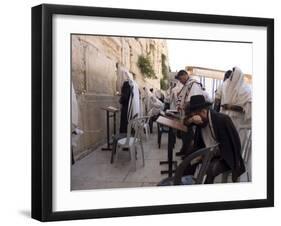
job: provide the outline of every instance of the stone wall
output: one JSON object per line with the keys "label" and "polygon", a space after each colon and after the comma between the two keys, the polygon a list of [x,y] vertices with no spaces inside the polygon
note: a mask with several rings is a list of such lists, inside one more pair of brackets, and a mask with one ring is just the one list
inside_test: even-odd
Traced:
{"label": "stone wall", "polygon": [[[120,64],[124,66],[135,75],[135,78],[140,87],[146,86],[150,88],[159,89],[162,76],[162,53],[168,58],[168,53],[166,40],[156,39],[98,36],[86,35],[72,35],[72,79],[77,98],[80,111],[79,126],[84,132],[79,141],[78,145],[74,150],[75,159],[79,159],[106,142],[106,116],[105,111],[101,110],[102,107],[111,106],[119,108],[119,96],[116,96],[116,63]],[[137,65],[138,57],[141,55],[149,56],[151,60],[157,79],[145,79]],[[119,113],[117,116],[117,131],[119,127]],[[168,62],[165,63],[168,67]]]}

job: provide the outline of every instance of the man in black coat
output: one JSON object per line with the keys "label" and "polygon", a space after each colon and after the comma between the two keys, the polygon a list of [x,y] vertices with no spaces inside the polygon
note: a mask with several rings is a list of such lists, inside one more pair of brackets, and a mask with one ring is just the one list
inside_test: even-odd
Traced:
{"label": "man in black coat", "polygon": [[128,108],[129,104],[130,96],[132,93],[132,88],[129,83],[129,81],[125,81],[122,86],[121,91],[121,96],[119,100],[119,102],[121,105],[121,111],[120,122],[120,126],[119,133],[127,133],[128,119]]}
{"label": "man in black coat", "polygon": [[[207,171],[207,177],[205,183],[213,183],[216,176],[226,171],[232,170],[232,180],[233,182],[237,181],[237,178],[245,172],[244,162],[241,155],[241,144],[239,135],[230,117],[224,114],[213,111],[208,107],[212,104],[206,102],[203,95],[196,95],[191,97],[188,112],[189,110],[189,117],[185,119],[185,125],[196,125],[194,137],[194,143],[193,152],[201,148],[219,144],[219,150],[211,161]],[[196,166],[189,166],[186,170],[186,174],[193,174]]]}

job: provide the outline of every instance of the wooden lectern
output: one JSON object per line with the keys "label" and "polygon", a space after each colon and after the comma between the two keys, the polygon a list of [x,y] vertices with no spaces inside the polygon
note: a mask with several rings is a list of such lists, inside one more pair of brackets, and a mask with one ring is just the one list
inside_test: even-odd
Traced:
{"label": "wooden lectern", "polygon": [[172,177],[173,171],[173,164],[176,164],[175,160],[173,163],[173,150],[175,142],[176,137],[173,130],[175,129],[178,130],[185,132],[187,132],[187,127],[183,124],[180,121],[180,120],[165,116],[159,116],[156,122],[169,128],[168,137],[168,161],[163,161],[159,163],[162,164],[168,164],[168,171],[161,171],[161,174],[168,173],[169,177]]}
{"label": "wooden lectern", "polygon": [[110,141],[110,131],[109,118],[113,117],[113,134],[116,135],[116,114],[119,110],[117,108],[110,106],[106,107],[101,108],[101,109],[106,111],[106,116],[107,132],[107,146],[106,148],[102,148],[102,150],[107,151],[111,150],[112,148],[110,147],[112,143]]}

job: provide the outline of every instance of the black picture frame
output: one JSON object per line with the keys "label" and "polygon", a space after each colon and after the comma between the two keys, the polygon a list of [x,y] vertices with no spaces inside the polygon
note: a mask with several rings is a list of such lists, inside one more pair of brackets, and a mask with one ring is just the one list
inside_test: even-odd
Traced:
{"label": "black picture frame", "polygon": [[[266,207],[270,207],[274,206],[274,19],[260,18],[197,14],[170,12],[150,11],[126,9],[55,5],[43,4],[32,8],[32,218],[42,221],[48,221],[116,217],[143,215],[203,211],[236,209]],[[58,212],[52,211],[52,187],[53,183],[52,178],[52,121],[53,101],[52,55],[52,19],[55,14],[89,16],[136,19],[189,22],[231,25],[242,25],[263,27],[267,28],[267,141],[267,198],[255,200],[218,202],[187,204],[172,204],[168,205],[119,208],[98,209],[92,210],[77,210]]]}

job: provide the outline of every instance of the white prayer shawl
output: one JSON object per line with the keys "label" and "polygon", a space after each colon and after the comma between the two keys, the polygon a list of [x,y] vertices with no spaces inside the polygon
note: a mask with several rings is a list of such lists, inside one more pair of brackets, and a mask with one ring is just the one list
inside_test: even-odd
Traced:
{"label": "white prayer shawl", "polygon": [[178,100],[178,94],[183,87],[183,85],[179,82],[178,82],[175,87],[172,88],[170,94],[170,109],[172,110],[176,110],[176,108]]}
{"label": "white prayer shawl", "polygon": [[241,126],[245,127],[246,126],[251,126],[251,110],[252,94],[250,86],[247,85],[244,81],[244,75],[239,67],[235,67],[234,71],[230,77],[230,78],[225,81],[222,86],[221,105],[227,104],[240,106],[243,110],[243,112],[235,112],[237,111],[226,110],[222,109],[221,113],[222,112],[230,116],[231,117],[233,122],[238,130]]}
{"label": "white prayer shawl", "polygon": [[162,94],[161,90],[157,89],[158,90],[155,90],[154,94],[156,98],[161,99],[162,98]]}
{"label": "white prayer shawl", "polygon": [[174,80],[170,81],[169,88],[166,90],[165,95],[165,102],[170,103],[171,103],[171,101],[172,89],[176,87],[178,82],[177,80],[173,81]]}
{"label": "white prayer shawl", "polygon": [[125,67],[119,65],[117,69],[117,74],[116,87],[116,91],[119,93],[121,93],[121,89],[124,82],[129,80],[130,78],[131,77],[132,77],[128,71]]}
{"label": "white prayer shawl", "polygon": [[224,104],[229,104],[241,106],[243,108],[246,103],[252,101],[252,97],[250,88],[244,81],[244,75],[239,67],[235,67],[235,69],[230,78],[226,80],[223,84],[222,89],[223,96],[222,97],[221,103]]}
{"label": "white prayer shawl", "polygon": [[139,118],[141,115],[142,108],[141,106],[140,95],[138,85],[134,80],[132,74],[124,67],[119,65],[117,69],[117,75],[116,88],[119,93],[121,93],[121,89],[125,81],[129,81],[129,85],[131,86],[132,92],[130,96],[129,102],[128,113],[127,115],[129,120],[138,116]]}
{"label": "white prayer shawl", "polygon": [[211,116],[210,111],[208,111],[208,115],[209,121],[208,125],[204,128],[201,129],[201,132],[202,138],[206,147],[208,147],[213,146],[217,144],[217,141],[215,139],[214,135],[215,135],[213,127],[212,119]]}
{"label": "white prayer shawl", "polygon": [[133,119],[131,118],[141,117],[141,113],[142,111],[141,107],[140,94],[138,84],[133,80],[133,76],[128,71],[129,83],[129,84],[132,88],[132,92],[130,96],[129,102],[128,113],[128,120]]}
{"label": "white prayer shawl", "polygon": [[171,93],[172,87],[173,89],[176,84],[172,85],[174,84],[171,82],[168,89],[165,91],[164,92],[164,97],[165,95],[164,102],[166,103],[170,103]]}
{"label": "white prayer shawl", "polygon": [[77,100],[74,88],[72,83],[72,113],[71,111],[72,119],[72,138],[71,140],[72,146],[76,147],[78,142],[79,137],[83,134],[83,131],[78,128],[79,113],[79,109]]}
{"label": "white prayer shawl", "polygon": [[217,89],[215,93],[215,99],[217,99],[221,100],[222,93],[222,89],[223,83],[221,84],[217,87]]}
{"label": "white prayer shawl", "polygon": [[250,87],[244,82],[244,76],[242,72],[239,68],[235,67],[235,69],[231,77],[224,82],[222,87],[222,91],[221,104],[228,104],[235,105],[239,106],[243,108],[243,112],[240,112],[222,109],[221,112],[228,115],[232,120],[239,134],[242,146],[247,138],[247,132],[244,128],[251,128],[251,104],[252,100]]}
{"label": "white prayer shawl", "polygon": [[171,90],[167,89],[169,90],[165,90],[164,93],[164,103],[170,103],[170,98]]}
{"label": "white prayer shawl", "polygon": [[76,96],[75,91],[72,83],[72,124],[76,127],[78,126],[79,114],[79,110]]}
{"label": "white prayer shawl", "polygon": [[146,116],[151,109],[152,104],[151,106],[151,100],[153,96],[153,95],[147,87],[145,87],[144,92],[144,100],[145,112]]}
{"label": "white prayer shawl", "polygon": [[179,107],[182,109],[181,112],[181,117],[184,117],[185,115],[185,108],[187,103],[191,101],[190,100],[191,96],[198,95],[202,95],[204,96],[206,101],[210,102],[211,100],[208,94],[195,79],[191,78],[189,78],[185,85],[183,87],[180,91],[178,95],[178,98],[177,107]]}
{"label": "white prayer shawl", "polygon": [[[230,78],[226,80],[223,84],[222,89],[221,104],[228,104],[235,105],[239,106],[243,108],[243,112],[238,112],[229,110],[225,110],[222,108],[221,112],[227,114],[232,120],[239,134],[240,139],[242,146],[243,146],[248,138],[247,130],[243,129],[244,128],[251,129],[251,109],[252,97],[251,88],[244,81],[244,76],[240,68],[236,67]],[[249,160],[247,168],[250,170],[251,168],[251,162]],[[251,157],[251,144],[248,148],[248,153],[249,152]],[[251,172],[249,170],[250,176]]]}
{"label": "white prayer shawl", "polygon": [[157,97],[153,96],[151,98],[151,108],[148,113],[148,116],[155,116],[159,114],[163,109],[164,111],[164,103],[161,102]]}

